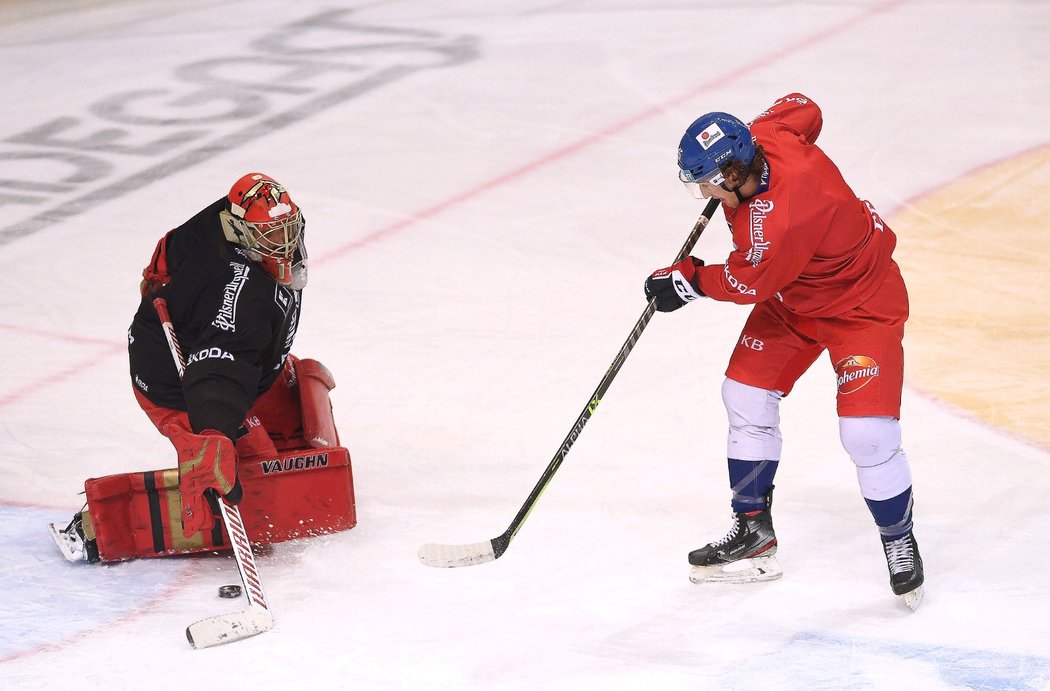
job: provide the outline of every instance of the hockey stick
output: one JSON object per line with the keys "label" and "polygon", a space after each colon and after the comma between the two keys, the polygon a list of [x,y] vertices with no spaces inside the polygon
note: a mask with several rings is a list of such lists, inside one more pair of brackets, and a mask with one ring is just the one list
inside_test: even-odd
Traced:
{"label": "hockey stick", "polygon": [[[217,615],[195,622],[187,627],[186,634],[191,646],[199,649],[244,639],[270,630],[275,622],[264,592],[253,552],[238,507],[228,502],[225,497],[218,497],[219,510],[232,546],[238,570],[249,607],[243,611]],[[175,334],[165,299],[157,297],[152,301],[159,318],[180,378],[184,377],[185,367],[183,355]]]}
{"label": "hockey stick", "polygon": [[[428,543],[419,548],[418,557],[424,565],[435,567],[455,567],[476,565],[493,561],[503,555],[565,458],[599,404],[656,310],[656,299],[652,298],[594,392],[560,447],[506,531],[499,536],[485,542],[453,545]],[[708,203],[677,256],[675,263],[685,259],[690,253],[706,227],[719,204],[719,199],[711,199]]]}

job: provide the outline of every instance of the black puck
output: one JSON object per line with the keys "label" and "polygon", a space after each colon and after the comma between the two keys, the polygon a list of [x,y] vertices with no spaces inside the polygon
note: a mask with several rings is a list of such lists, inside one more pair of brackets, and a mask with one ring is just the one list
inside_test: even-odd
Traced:
{"label": "black puck", "polygon": [[219,597],[224,598],[231,599],[240,597],[242,593],[242,587],[239,585],[224,585],[219,587],[218,591]]}

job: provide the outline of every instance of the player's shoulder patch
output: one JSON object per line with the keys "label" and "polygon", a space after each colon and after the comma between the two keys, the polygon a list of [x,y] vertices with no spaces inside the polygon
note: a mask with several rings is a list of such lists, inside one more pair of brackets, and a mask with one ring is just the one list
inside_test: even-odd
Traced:
{"label": "player's shoulder patch", "polygon": [[286,314],[294,302],[293,297],[293,291],[275,282],[274,301],[279,308]]}

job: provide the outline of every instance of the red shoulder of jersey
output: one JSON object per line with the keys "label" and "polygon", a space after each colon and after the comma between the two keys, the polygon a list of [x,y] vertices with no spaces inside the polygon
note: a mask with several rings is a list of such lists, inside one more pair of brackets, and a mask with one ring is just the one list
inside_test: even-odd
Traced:
{"label": "red shoulder of jersey", "polygon": [[804,138],[809,143],[815,143],[820,133],[822,126],[822,114],[820,109],[814,101],[799,93],[792,93],[779,99],[749,123],[749,127],[768,125],[782,127]]}

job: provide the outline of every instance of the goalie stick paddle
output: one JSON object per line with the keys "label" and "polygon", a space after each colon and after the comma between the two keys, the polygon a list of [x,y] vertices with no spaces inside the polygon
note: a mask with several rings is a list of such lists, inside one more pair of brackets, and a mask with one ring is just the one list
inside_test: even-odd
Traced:
{"label": "goalie stick paddle", "polygon": [[[194,648],[200,649],[244,639],[270,630],[275,622],[264,592],[253,552],[238,507],[230,503],[223,497],[218,497],[218,505],[222,520],[230,540],[239,574],[249,606],[243,611],[217,615],[192,623],[186,630],[187,639]],[[164,298],[155,298],[153,303],[159,318],[180,378],[184,377],[185,367],[184,360]]]}
{"label": "goalie stick paddle", "polygon": [[[469,544],[440,544],[428,543],[418,549],[418,558],[424,565],[441,568],[469,566],[491,562],[501,557],[505,552],[551,480],[564,461],[568,453],[599,404],[656,310],[656,299],[652,298],[581,413],[535,486],[505,532],[491,540]],[[689,255],[719,205],[719,199],[710,199],[677,256],[675,263],[683,260]]]}

